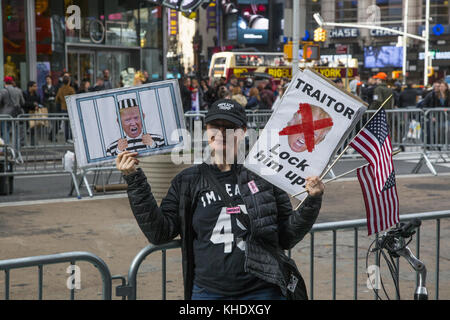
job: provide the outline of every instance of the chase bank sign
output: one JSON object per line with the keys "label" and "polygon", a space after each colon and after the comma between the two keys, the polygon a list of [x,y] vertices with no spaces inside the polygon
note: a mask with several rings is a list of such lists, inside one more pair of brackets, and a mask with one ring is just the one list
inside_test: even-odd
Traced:
{"label": "chase bank sign", "polygon": [[[381,30],[373,29],[371,30],[370,31],[370,35],[374,37],[395,36],[399,36],[398,34],[391,32],[387,30]],[[403,27],[395,26],[393,27],[387,27],[387,28],[398,31],[403,31]]]}
{"label": "chase bank sign", "polygon": [[355,38],[359,36],[359,30],[356,28],[337,28],[329,31],[329,37],[332,38]]}

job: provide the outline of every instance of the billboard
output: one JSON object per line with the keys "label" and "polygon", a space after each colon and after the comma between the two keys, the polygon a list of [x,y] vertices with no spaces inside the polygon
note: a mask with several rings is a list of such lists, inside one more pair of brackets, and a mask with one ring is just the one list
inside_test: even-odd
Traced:
{"label": "billboard", "polygon": [[236,40],[240,43],[251,44],[268,44],[269,29],[268,8],[268,0],[257,1],[253,0],[230,0],[224,2],[222,5],[222,9],[225,15],[225,38],[228,40]]}
{"label": "billboard", "polygon": [[402,67],[403,48],[394,46],[383,46],[379,47],[364,47],[364,64],[365,68],[373,68],[396,67]]}

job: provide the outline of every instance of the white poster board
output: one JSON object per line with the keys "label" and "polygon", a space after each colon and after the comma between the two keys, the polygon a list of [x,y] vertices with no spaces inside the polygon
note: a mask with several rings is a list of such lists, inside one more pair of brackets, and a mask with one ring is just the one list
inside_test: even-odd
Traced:
{"label": "white poster board", "polygon": [[[339,89],[330,81],[311,69],[307,69],[298,71],[283,96],[274,107],[273,113],[261,134],[246,158],[244,164],[247,168],[288,193],[293,195],[305,190],[305,179],[310,176],[320,176],[326,169],[338,149],[358,122],[367,108],[366,104],[360,99],[343,90]],[[304,193],[295,197],[302,201],[308,194]]]}
{"label": "white poster board", "polygon": [[67,96],[66,99],[73,137],[78,167],[85,167],[112,161],[122,151],[127,150],[137,152],[141,155],[150,155],[169,152],[183,147],[183,134],[185,127],[181,98],[177,80],[168,80],[127,88],[121,88],[96,92]]}

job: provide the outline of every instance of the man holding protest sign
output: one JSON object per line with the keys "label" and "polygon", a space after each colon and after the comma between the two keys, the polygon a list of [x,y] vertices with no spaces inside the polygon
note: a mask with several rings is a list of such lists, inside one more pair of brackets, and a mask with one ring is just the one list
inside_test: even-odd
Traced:
{"label": "man holding protest sign", "polygon": [[284,299],[288,297],[306,297],[306,289],[301,276],[286,278],[285,268],[278,260],[288,261],[295,266],[295,262],[285,257],[283,251],[296,245],[309,231],[316,220],[320,209],[324,187],[318,176],[306,177],[305,188],[309,194],[300,210],[293,211],[288,194],[237,163],[238,155],[247,127],[247,117],[243,107],[233,100],[224,99],[215,102],[209,109],[205,119],[212,164],[196,165],[183,171],[174,178],[166,196],[158,207],[143,171],[135,166],[139,163],[137,154],[126,151],[119,154],[116,160],[117,168],[123,173],[128,186],[128,196],[133,213],[140,227],[150,242],[157,244],[166,243],[181,234],[185,299]]}

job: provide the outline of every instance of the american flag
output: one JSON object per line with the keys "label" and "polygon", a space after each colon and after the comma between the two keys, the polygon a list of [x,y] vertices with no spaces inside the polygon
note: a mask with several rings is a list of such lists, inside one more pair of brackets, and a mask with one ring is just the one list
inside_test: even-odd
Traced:
{"label": "american flag", "polygon": [[399,222],[399,203],[395,179],[395,172],[392,171],[383,188],[380,194],[377,192],[375,186],[372,165],[367,165],[357,170],[357,174],[364,198],[367,220],[368,235],[380,232],[389,228]]}
{"label": "american flag", "polygon": [[366,159],[373,168],[375,188],[378,194],[382,191],[387,180],[393,171],[392,151],[391,140],[389,136],[386,115],[384,109],[381,109],[370,121],[366,126],[353,140],[350,145]]}

